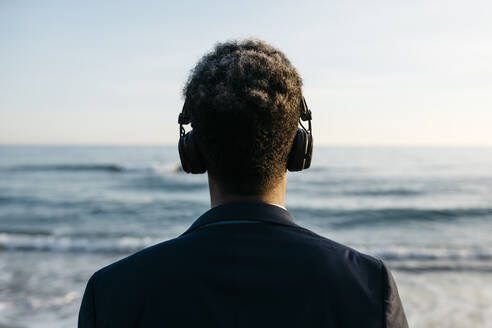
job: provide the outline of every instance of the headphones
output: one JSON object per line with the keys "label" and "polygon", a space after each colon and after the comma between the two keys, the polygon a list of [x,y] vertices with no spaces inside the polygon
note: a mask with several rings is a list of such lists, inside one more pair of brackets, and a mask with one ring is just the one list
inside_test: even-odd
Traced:
{"label": "headphones", "polygon": [[[287,168],[290,171],[300,171],[309,168],[311,163],[313,148],[312,125],[311,127],[312,114],[307,105],[304,97],[301,97],[300,108],[299,126],[293,141],[291,150],[288,157]],[[182,111],[178,117],[178,123],[180,126],[180,138],[178,144],[178,149],[183,170],[187,173],[191,173],[198,174],[206,172],[206,167],[195,138],[193,136],[193,130],[186,132],[183,126],[191,122],[186,101],[185,102]],[[308,121],[308,129],[305,128],[301,121]]]}

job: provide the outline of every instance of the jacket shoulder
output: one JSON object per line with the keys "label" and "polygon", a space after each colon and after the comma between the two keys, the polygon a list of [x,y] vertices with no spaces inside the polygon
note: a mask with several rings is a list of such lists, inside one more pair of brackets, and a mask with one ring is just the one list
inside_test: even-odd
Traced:
{"label": "jacket shoulder", "polygon": [[305,228],[302,228],[297,230],[299,230],[305,240],[315,248],[319,249],[320,255],[325,256],[344,262],[348,265],[352,264],[357,266],[361,269],[364,268],[376,271],[380,274],[382,274],[383,268],[383,264],[382,260],[373,256],[364,253],[346,245],[337,242],[333,240],[319,235]]}
{"label": "jacket shoulder", "polygon": [[93,276],[97,276],[97,280],[107,277],[112,279],[118,276],[124,275],[124,272],[131,271],[133,278],[140,273],[146,272],[148,273],[150,269],[170,260],[174,258],[175,253],[181,248],[186,236],[180,236],[145,248],[137,252],[104,267],[95,272]]}
{"label": "jacket shoulder", "polygon": [[179,257],[173,256],[178,248],[182,247],[182,237],[178,237],[144,249],[109,265],[95,272],[90,279],[86,289],[90,291],[91,311],[81,310],[80,318],[86,321],[90,318],[94,319],[98,326],[106,326],[113,322],[126,323],[118,326],[138,326],[139,318],[145,311],[149,297],[157,290],[167,291],[158,284],[165,284],[167,276],[171,274],[175,275],[183,267],[176,261],[180,261]]}

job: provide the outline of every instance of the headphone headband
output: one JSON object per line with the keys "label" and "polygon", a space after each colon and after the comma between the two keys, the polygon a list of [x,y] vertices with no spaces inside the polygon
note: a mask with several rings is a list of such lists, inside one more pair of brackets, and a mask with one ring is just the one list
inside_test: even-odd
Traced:
{"label": "headphone headband", "polygon": [[[309,109],[306,102],[304,97],[302,95],[301,102],[301,108],[299,122],[300,126],[311,136],[312,136],[312,127],[311,123],[312,117],[312,113]],[[302,121],[308,121],[308,130],[302,123]]]}
{"label": "headphone headband", "polygon": [[303,121],[307,121],[312,119],[312,114],[308,107],[306,102],[304,96],[301,96],[301,104],[300,117]]}
{"label": "headphone headband", "polygon": [[186,100],[185,99],[182,110],[178,117],[178,123],[181,125],[186,125],[190,123],[191,121],[191,120],[188,109],[188,104]]}
{"label": "headphone headband", "polygon": [[191,122],[190,118],[184,115],[183,112],[181,112],[178,117],[178,123],[181,125],[186,125],[190,123]]}

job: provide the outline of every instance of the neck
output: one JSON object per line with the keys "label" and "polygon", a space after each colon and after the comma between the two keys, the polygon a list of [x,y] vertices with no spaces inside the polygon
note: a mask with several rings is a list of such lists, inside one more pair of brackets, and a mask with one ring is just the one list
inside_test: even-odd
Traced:
{"label": "neck", "polygon": [[220,205],[232,202],[259,202],[273,204],[277,205],[284,206],[285,195],[286,185],[286,174],[284,174],[283,178],[272,188],[261,194],[255,195],[249,195],[245,196],[226,192],[220,187],[209,173],[208,177],[211,205],[212,208]]}

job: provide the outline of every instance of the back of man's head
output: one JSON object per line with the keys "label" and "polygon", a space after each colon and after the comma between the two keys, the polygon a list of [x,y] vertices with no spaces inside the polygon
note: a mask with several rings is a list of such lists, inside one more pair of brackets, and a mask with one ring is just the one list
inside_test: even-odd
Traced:
{"label": "back of man's head", "polygon": [[302,81],[296,70],[282,52],[262,41],[256,40],[243,40],[217,44],[213,51],[205,55],[192,71],[183,91],[185,102],[190,114],[193,131],[208,173],[225,191],[240,195],[251,195],[260,194],[276,185],[285,174],[289,152],[297,129],[300,112],[301,92]]}

